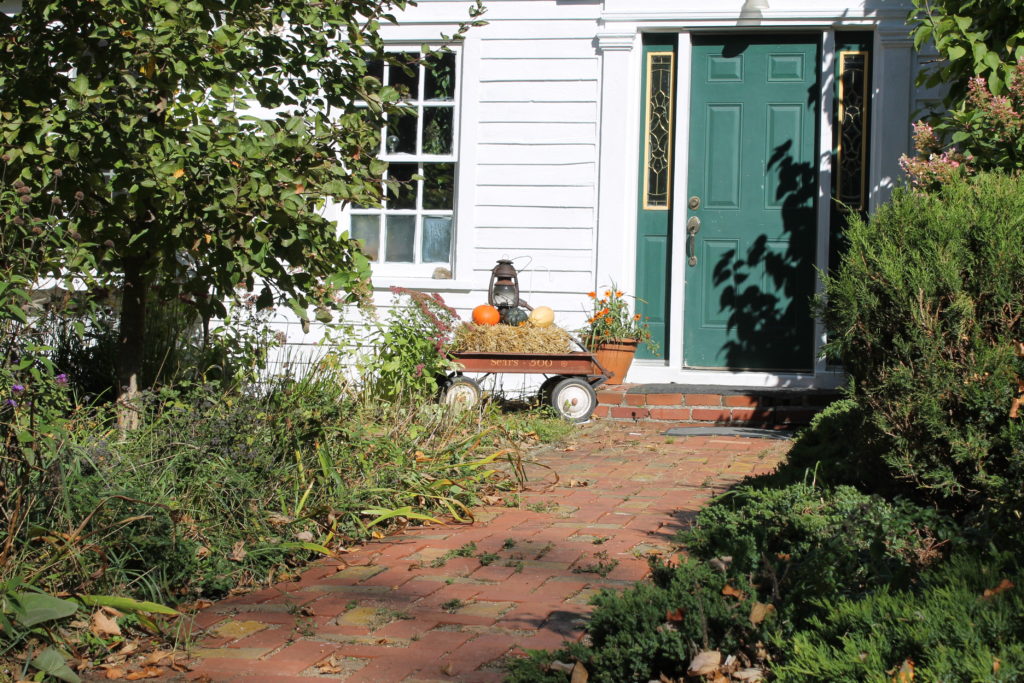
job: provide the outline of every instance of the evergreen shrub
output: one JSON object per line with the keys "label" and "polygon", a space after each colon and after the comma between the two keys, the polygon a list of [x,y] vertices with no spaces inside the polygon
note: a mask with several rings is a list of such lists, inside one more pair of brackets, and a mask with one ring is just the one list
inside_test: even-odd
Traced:
{"label": "evergreen shrub", "polygon": [[922,572],[918,586],[898,591],[884,586],[857,600],[845,598],[824,602],[821,617],[813,619],[787,642],[785,657],[772,668],[776,681],[869,681],[881,683],[894,680],[955,681],[1012,681],[1024,678],[1024,596],[1017,587],[1024,581],[1024,573],[1011,555],[970,555],[960,552],[943,565]]}
{"label": "evergreen shrub", "polygon": [[868,221],[854,219],[847,233],[849,249],[836,273],[825,279],[827,304],[822,308],[832,336],[828,351],[839,357],[853,380],[853,396],[873,424],[875,433],[867,432],[893,472],[939,504],[961,512],[989,508],[1019,515],[1024,503],[1024,425],[1008,417],[1022,363],[1014,354],[1014,342],[1024,338],[1024,180],[1003,175],[985,173],[974,178],[955,180],[932,193],[900,191]]}
{"label": "evergreen shrub", "polygon": [[798,623],[818,611],[817,601],[829,597],[859,595],[879,585],[907,586],[920,569],[941,559],[954,531],[951,521],[932,509],[920,507],[904,499],[889,500],[860,492],[849,485],[823,490],[802,482],[779,488],[760,488],[744,484],[726,493],[700,512],[693,528],[680,534],[678,540],[697,558],[731,557],[730,573],[745,576],[761,589],[762,600],[775,604],[784,621]]}

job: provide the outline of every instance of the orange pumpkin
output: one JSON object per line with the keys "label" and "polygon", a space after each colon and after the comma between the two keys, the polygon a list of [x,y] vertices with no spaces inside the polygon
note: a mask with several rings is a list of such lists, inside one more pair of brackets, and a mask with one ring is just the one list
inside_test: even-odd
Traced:
{"label": "orange pumpkin", "polygon": [[500,314],[497,308],[490,305],[484,304],[474,308],[472,316],[473,322],[479,325],[497,325],[500,321]]}

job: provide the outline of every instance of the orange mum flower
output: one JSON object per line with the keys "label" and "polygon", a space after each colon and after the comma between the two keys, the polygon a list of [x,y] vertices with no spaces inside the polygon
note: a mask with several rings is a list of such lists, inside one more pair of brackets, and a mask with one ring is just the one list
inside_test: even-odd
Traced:
{"label": "orange mum flower", "polygon": [[604,308],[596,315],[599,317],[605,316],[609,313],[609,309],[608,308]]}
{"label": "orange mum flower", "polygon": [[610,297],[612,293],[611,290],[607,290],[604,292],[604,296],[606,297]]}
{"label": "orange mum flower", "polygon": [[594,298],[596,298],[596,292],[592,291],[587,293],[587,296],[593,299]]}
{"label": "orange mum flower", "polygon": [[617,297],[621,297],[625,295],[624,294],[622,291],[616,291],[615,294]]}
{"label": "orange mum flower", "polygon": [[639,321],[641,319],[641,315],[640,314],[636,314],[632,317],[635,321]]}

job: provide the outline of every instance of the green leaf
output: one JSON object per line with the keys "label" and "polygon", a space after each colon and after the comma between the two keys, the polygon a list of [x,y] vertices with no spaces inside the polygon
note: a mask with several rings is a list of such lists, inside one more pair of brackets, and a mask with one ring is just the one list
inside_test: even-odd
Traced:
{"label": "green leaf", "polygon": [[336,556],[334,552],[322,545],[309,542],[286,542],[274,547],[275,549],[292,550],[297,550],[302,549],[314,552],[330,557]]}
{"label": "green leaf", "polygon": [[966,54],[966,50],[964,47],[957,45],[949,48],[948,53],[948,57],[951,61],[955,61],[961,58]]}
{"label": "green leaf", "polygon": [[69,668],[63,655],[53,647],[48,647],[33,659],[30,663],[32,667],[44,673],[67,683],[80,683],[81,679],[76,673]]}
{"label": "green leaf", "polygon": [[407,506],[395,509],[373,508],[360,511],[361,515],[377,515],[371,522],[365,525],[367,529],[380,523],[396,517],[405,517],[411,519],[423,520],[441,524],[440,520],[421,513],[414,512],[411,506]]}
{"label": "green leaf", "polygon": [[104,606],[127,612],[142,612],[163,614],[172,616],[180,614],[174,609],[158,603],[147,601],[140,601],[125,597],[96,595],[81,595],[76,598],[83,604],[91,607]]}
{"label": "green leaf", "polygon": [[11,609],[17,621],[24,626],[30,627],[43,622],[62,619],[70,616],[78,610],[78,606],[74,601],[57,598],[44,593],[30,592],[17,592],[9,595]]}
{"label": "green leaf", "polygon": [[89,88],[89,82],[88,78],[85,74],[79,73],[74,81],[70,82],[68,86],[73,92],[79,95],[85,94]]}
{"label": "green leaf", "polygon": [[70,160],[74,161],[77,160],[79,153],[79,147],[78,143],[74,142],[69,142],[65,147],[65,152]]}

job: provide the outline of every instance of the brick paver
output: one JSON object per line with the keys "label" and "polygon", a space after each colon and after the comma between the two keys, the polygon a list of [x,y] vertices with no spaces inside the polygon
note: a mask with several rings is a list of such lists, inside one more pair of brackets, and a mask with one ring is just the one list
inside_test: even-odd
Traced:
{"label": "brick paver", "polygon": [[[196,617],[206,634],[193,651],[194,667],[187,677],[216,681],[292,681],[318,679],[355,682],[461,681],[479,683],[502,680],[502,660],[528,649],[548,649],[582,638],[591,596],[603,588],[622,589],[647,575],[647,555],[672,553],[671,539],[709,499],[743,477],[772,470],[789,446],[788,442],[732,437],[662,435],[665,424],[600,423],[584,426],[570,447],[541,449],[530,454],[527,471],[532,479],[513,507],[486,507],[475,524],[424,527],[374,542],[347,557],[348,567],[333,561],[319,562],[296,581],[215,603]],[[472,557],[452,557],[451,552],[475,543]]]}

